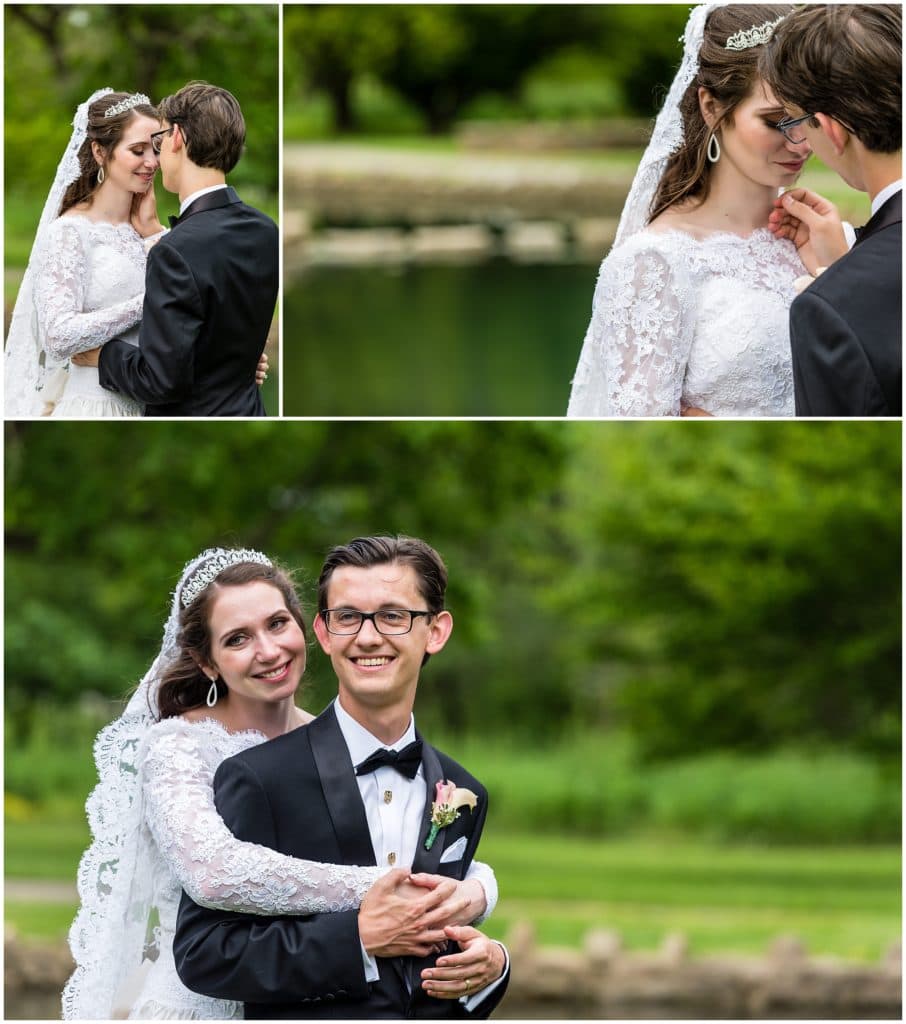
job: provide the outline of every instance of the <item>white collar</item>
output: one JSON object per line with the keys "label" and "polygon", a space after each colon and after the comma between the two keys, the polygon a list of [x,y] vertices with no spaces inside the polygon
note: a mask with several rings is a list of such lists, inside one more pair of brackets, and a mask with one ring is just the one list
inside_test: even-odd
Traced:
{"label": "white collar", "polygon": [[902,179],[898,179],[887,186],[878,193],[872,201],[871,208],[872,216],[874,216],[880,209],[893,195],[902,190],[903,184]]}
{"label": "white collar", "polygon": [[189,205],[202,196],[220,189],[224,189],[228,187],[226,183],[222,183],[204,188],[192,193],[184,200],[180,203],[179,216],[182,216]]}
{"label": "white collar", "polygon": [[339,699],[335,699],[333,706],[341,732],[348,748],[353,765],[359,764],[368,757],[377,749],[384,747],[394,750],[398,750],[415,740],[414,716],[410,714],[410,721],[407,729],[397,741],[389,745],[385,744],[372,734],[346,712],[340,704]]}

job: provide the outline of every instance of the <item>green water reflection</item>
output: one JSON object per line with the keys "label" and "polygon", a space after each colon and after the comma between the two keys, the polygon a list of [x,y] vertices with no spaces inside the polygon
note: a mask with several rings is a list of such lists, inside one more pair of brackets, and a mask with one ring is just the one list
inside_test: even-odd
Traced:
{"label": "green water reflection", "polygon": [[291,416],[562,416],[565,412],[571,379],[589,317],[597,269],[594,265],[518,265],[501,260],[462,266],[313,268],[287,287],[284,305],[284,412]]}

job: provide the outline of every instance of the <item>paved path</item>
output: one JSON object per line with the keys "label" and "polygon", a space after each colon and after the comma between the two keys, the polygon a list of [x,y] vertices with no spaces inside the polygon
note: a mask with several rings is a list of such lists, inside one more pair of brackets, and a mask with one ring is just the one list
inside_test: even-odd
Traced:
{"label": "paved path", "polygon": [[5,882],[5,899],[10,901],[40,903],[70,903],[79,902],[75,880],[71,881],[8,879]]}

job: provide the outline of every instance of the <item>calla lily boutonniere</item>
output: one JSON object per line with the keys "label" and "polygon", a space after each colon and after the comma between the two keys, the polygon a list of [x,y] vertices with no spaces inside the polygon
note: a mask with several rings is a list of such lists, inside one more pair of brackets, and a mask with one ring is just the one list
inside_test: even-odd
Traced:
{"label": "calla lily boutonniere", "polygon": [[425,849],[430,850],[438,834],[439,830],[453,823],[459,816],[459,808],[466,806],[473,810],[477,804],[477,795],[467,788],[457,788],[454,783],[446,781],[436,783],[436,799],[432,804],[431,827],[425,842]]}

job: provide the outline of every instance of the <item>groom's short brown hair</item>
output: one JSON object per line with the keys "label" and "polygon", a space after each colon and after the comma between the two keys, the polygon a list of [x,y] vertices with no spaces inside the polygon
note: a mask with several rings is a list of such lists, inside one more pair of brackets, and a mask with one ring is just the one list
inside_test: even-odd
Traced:
{"label": "groom's short brown hair", "polygon": [[319,613],[327,609],[328,591],[330,580],[335,570],[345,566],[360,568],[369,568],[376,565],[398,564],[411,566],[417,576],[419,592],[424,599],[428,609],[433,615],[443,611],[447,578],[447,570],[440,555],[429,545],[420,539],[404,536],[374,536],[356,538],[347,544],[335,547],[329,552],[322,568],[318,584],[318,599]]}
{"label": "groom's short brown hair", "polygon": [[192,81],[172,96],[166,97],[158,106],[160,117],[164,120],[179,124],[185,140],[188,158],[197,166],[217,169],[225,174],[232,170],[240,158],[244,146],[246,131],[245,122],[238,102],[228,90],[200,81]]}
{"label": "groom's short brown hair", "polygon": [[899,5],[868,4],[852,5],[808,5],[787,17],[776,29],[760,60],[760,72],[780,101],[793,104],[807,114],[823,113],[841,123],[871,151],[890,153],[901,150],[902,128],[901,102],[902,48],[902,11]]}

